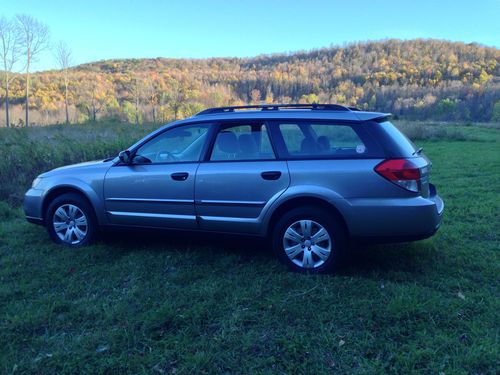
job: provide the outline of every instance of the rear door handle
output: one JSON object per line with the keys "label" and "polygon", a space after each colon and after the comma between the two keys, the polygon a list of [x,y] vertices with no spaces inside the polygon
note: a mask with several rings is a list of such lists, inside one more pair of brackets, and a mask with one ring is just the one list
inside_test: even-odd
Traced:
{"label": "rear door handle", "polygon": [[266,171],[261,173],[261,177],[266,180],[275,180],[279,179],[282,173],[279,171]]}
{"label": "rear door handle", "polygon": [[184,181],[188,178],[189,174],[190,173],[184,172],[175,172],[177,173],[173,173],[170,175],[173,180],[180,181]]}

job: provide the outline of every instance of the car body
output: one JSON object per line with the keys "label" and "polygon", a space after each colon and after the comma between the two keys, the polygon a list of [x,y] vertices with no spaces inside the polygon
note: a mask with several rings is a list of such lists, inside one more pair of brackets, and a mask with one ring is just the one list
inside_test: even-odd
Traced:
{"label": "car body", "polygon": [[[329,242],[323,244],[330,250],[344,248],[349,239],[376,241],[403,241],[423,239],[435,233],[441,222],[444,205],[435,188],[429,181],[430,161],[388,121],[390,114],[362,111],[337,105],[273,105],[215,108],[206,110],[190,118],[171,123],[151,133],[115,158],[58,168],[37,177],[25,197],[24,210],[29,221],[47,226],[54,241],[79,247],[93,237],[98,228],[113,227],[140,227],[219,232],[272,237],[277,247],[293,257],[284,257],[292,268],[323,271],[334,267],[313,252],[301,261],[293,251],[286,252],[285,248],[314,249],[312,231],[321,232],[329,225]],[[283,220],[289,224],[284,230],[298,237],[288,244],[285,233],[274,233]],[[59,197],[69,195],[71,199],[61,200],[59,207],[52,207]],[[85,227],[78,228],[78,217],[86,217]],[[70,211],[80,210],[71,221]]]}

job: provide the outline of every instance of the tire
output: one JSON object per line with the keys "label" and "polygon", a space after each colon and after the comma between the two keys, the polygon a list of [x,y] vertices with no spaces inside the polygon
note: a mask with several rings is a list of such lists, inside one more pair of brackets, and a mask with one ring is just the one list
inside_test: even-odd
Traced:
{"label": "tire", "polygon": [[327,273],[338,269],[342,264],[345,257],[347,242],[346,230],[337,216],[320,208],[308,207],[299,207],[284,214],[277,222],[272,233],[273,248],[279,259],[293,271],[317,273]]}
{"label": "tire", "polygon": [[51,238],[56,243],[71,247],[79,247],[86,246],[94,242],[97,237],[97,221],[93,209],[86,199],[80,195],[75,193],[67,193],[59,196],[52,201],[49,205],[46,213],[45,220],[46,227]]}

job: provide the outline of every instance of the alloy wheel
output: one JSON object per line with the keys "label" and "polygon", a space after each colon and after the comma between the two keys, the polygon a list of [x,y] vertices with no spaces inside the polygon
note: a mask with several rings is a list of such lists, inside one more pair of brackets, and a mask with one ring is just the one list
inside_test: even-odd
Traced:
{"label": "alloy wheel", "polygon": [[85,239],[89,230],[87,217],[83,211],[78,207],[72,204],[63,204],[55,210],[52,221],[52,224],[55,232],[62,242],[73,245],[77,245]]}
{"label": "alloy wheel", "polygon": [[325,263],[331,254],[332,250],[332,240],[326,228],[314,221],[310,220],[300,220],[291,224],[285,231],[283,237],[283,246],[286,254],[291,261],[298,266],[303,268],[310,269],[316,268]]}

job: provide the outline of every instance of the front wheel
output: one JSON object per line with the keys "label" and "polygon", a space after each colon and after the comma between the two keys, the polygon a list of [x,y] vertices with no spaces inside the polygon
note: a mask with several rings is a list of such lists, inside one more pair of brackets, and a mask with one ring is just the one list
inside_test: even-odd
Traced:
{"label": "front wheel", "polygon": [[293,270],[303,272],[307,271],[321,273],[331,271],[339,267],[344,257],[346,245],[346,232],[337,217],[330,213],[321,209],[304,207],[292,210],[282,216],[275,226],[273,233],[273,247],[279,259]]}
{"label": "front wheel", "polygon": [[78,247],[88,245],[95,239],[97,232],[96,222],[92,208],[88,202],[78,194],[68,193],[58,197],[51,202],[47,210],[46,221],[47,231],[54,242],[66,245],[72,247]]}

